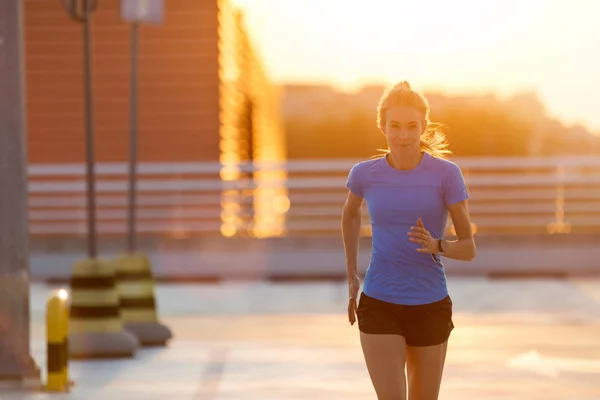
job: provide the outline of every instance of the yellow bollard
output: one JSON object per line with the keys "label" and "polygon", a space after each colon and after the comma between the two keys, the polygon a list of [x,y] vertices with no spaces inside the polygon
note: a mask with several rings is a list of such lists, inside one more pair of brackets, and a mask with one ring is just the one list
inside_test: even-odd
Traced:
{"label": "yellow bollard", "polygon": [[61,289],[52,293],[47,303],[46,323],[47,337],[47,379],[46,390],[51,391],[68,392],[71,385],[68,375],[68,362],[69,358],[68,347],[68,294],[65,289]]}
{"label": "yellow bollard", "polygon": [[155,286],[150,261],[146,255],[135,253],[123,255],[114,260],[117,282],[117,286],[120,298],[121,314],[125,329],[133,333],[143,347],[158,346],[165,346],[172,337],[170,329],[158,320],[155,296]]}
{"label": "yellow bollard", "polygon": [[139,341],[132,333],[123,328],[123,322],[121,316],[119,294],[116,285],[115,271],[112,263],[99,259],[90,259],[77,262],[73,266],[72,275],[70,280],[71,294],[69,317],[69,359],[80,359],[133,357],[139,346]]}

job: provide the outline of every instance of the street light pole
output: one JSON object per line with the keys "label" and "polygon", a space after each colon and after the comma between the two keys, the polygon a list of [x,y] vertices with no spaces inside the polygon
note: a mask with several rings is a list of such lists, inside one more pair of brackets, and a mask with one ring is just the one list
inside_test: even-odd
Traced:
{"label": "street light pole", "polygon": [[138,70],[139,58],[139,33],[140,23],[160,24],[163,19],[164,5],[162,0],[121,0],[121,12],[123,20],[131,23],[131,47],[130,54],[131,60],[130,83],[130,123],[129,146],[128,185],[128,210],[127,249],[130,253],[134,253],[137,249],[136,220],[136,192],[138,152],[139,120],[138,114],[139,84]]}
{"label": "street light pole", "polygon": [[87,220],[87,241],[88,257],[94,260],[97,256],[97,241],[95,187],[95,162],[94,139],[93,91],[92,66],[93,59],[91,21],[91,14],[97,9],[97,0],[67,0],[66,7],[67,11],[72,19],[82,23],[83,27],[84,77],[86,142],[85,141],[86,171]]}
{"label": "street light pole", "polygon": [[87,206],[88,244],[88,257],[94,260],[97,256],[96,208],[95,193],[95,167],[94,134],[93,103],[92,66],[92,59],[93,55],[91,43],[92,37],[90,16],[97,0],[84,0],[83,20],[84,52],[84,73],[86,128],[86,162]]}
{"label": "street light pole", "polygon": [[[139,95],[139,74],[138,70],[139,58],[139,30],[142,23],[158,24],[162,23],[164,7],[163,0],[121,0],[121,12],[123,20],[131,23],[131,39],[130,104],[129,161],[128,176],[128,227],[126,247],[129,253],[117,258],[115,265],[117,276],[121,274],[129,274],[133,271],[151,282],[153,278],[150,260],[145,254],[137,253],[136,226],[136,176],[138,157],[138,137],[139,115],[138,111]],[[173,337],[169,328],[158,321],[155,302],[153,296],[147,307],[149,317],[142,319],[127,317],[127,313],[123,314],[124,327],[136,335],[142,346],[152,345],[150,346],[164,345]],[[129,297],[122,297],[122,304],[132,303]]]}
{"label": "street light pole", "polygon": [[138,47],[139,25],[137,21],[132,23],[131,32],[131,45],[130,100],[130,123],[129,158],[129,179],[128,202],[128,230],[127,247],[128,251],[132,253],[136,251],[137,244],[136,239],[136,181],[138,141]]}

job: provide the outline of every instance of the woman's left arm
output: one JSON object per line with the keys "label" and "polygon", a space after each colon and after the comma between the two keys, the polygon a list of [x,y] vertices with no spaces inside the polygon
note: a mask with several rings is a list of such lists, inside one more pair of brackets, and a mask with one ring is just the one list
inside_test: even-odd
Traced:
{"label": "woman's left arm", "polygon": [[443,252],[442,256],[453,259],[464,261],[472,261],[476,254],[476,248],[471,225],[470,215],[466,199],[448,206],[449,213],[452,219],[457,238],[457,240],[453,241],[443,240],[439,243]]}

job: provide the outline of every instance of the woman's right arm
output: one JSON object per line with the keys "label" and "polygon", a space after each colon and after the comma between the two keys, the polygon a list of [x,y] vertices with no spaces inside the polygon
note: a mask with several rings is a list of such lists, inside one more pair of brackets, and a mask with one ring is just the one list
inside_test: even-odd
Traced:
{"label": "woman's right arm", "polygon": [[348,316],[351,326],[356,322],[357,304],[358,293],[360,289],[360,280],[358,276],[358,248],[361,224],[362,216],[362,205],[363,199],[355,195],[349,191],[348,196],[343,208],[342,217],[342,233],[346,258],[346,266],[349,290]]}
{"label": "woman's right arm", "polygon": [[358,265],[358,249],[362,218],[362,207],[363,199],[355,195],[350,190],[343,207],[341,224],[342,230],[342,234],[345,251],[347,276],[350,283],[358,277],[357,267]]}

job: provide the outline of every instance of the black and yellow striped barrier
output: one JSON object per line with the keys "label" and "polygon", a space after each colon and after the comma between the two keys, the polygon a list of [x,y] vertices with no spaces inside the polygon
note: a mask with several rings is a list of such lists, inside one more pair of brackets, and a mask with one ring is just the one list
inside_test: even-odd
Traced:
{"label": "black and yellow striped barrier", "polygon": [[48,391],[64,392],[69,391],[71,384],[68,371],[69,363],[68,341],[69,319],[68,293],[63,289],[52,292],[47,302],[46,311],[46,315],[47,369],[47,382],[45,388]]}
{"label": "black and yellow striped barrier", "polygon": [[78,262],[74,264],[70,281],[71,289],[69,349],[72,358],[95,358],[130,357],[135,355],[139,346],[139,342],[133,334],[124,329],[120,309],[120,299],[116,284],[116,278],[114,265],[108,261],[92,259]]}
{"label": "black and yellow striped barrier", "polygon": [[142,346],[163,346],[172,338],[172,334],[168,327],[158,321],[154,282],[150,260],[144,254],[126,254],[117,258],[114,262],[117,279],[117,285],[120,297],[121,313],[125,328],[136,336]]}

